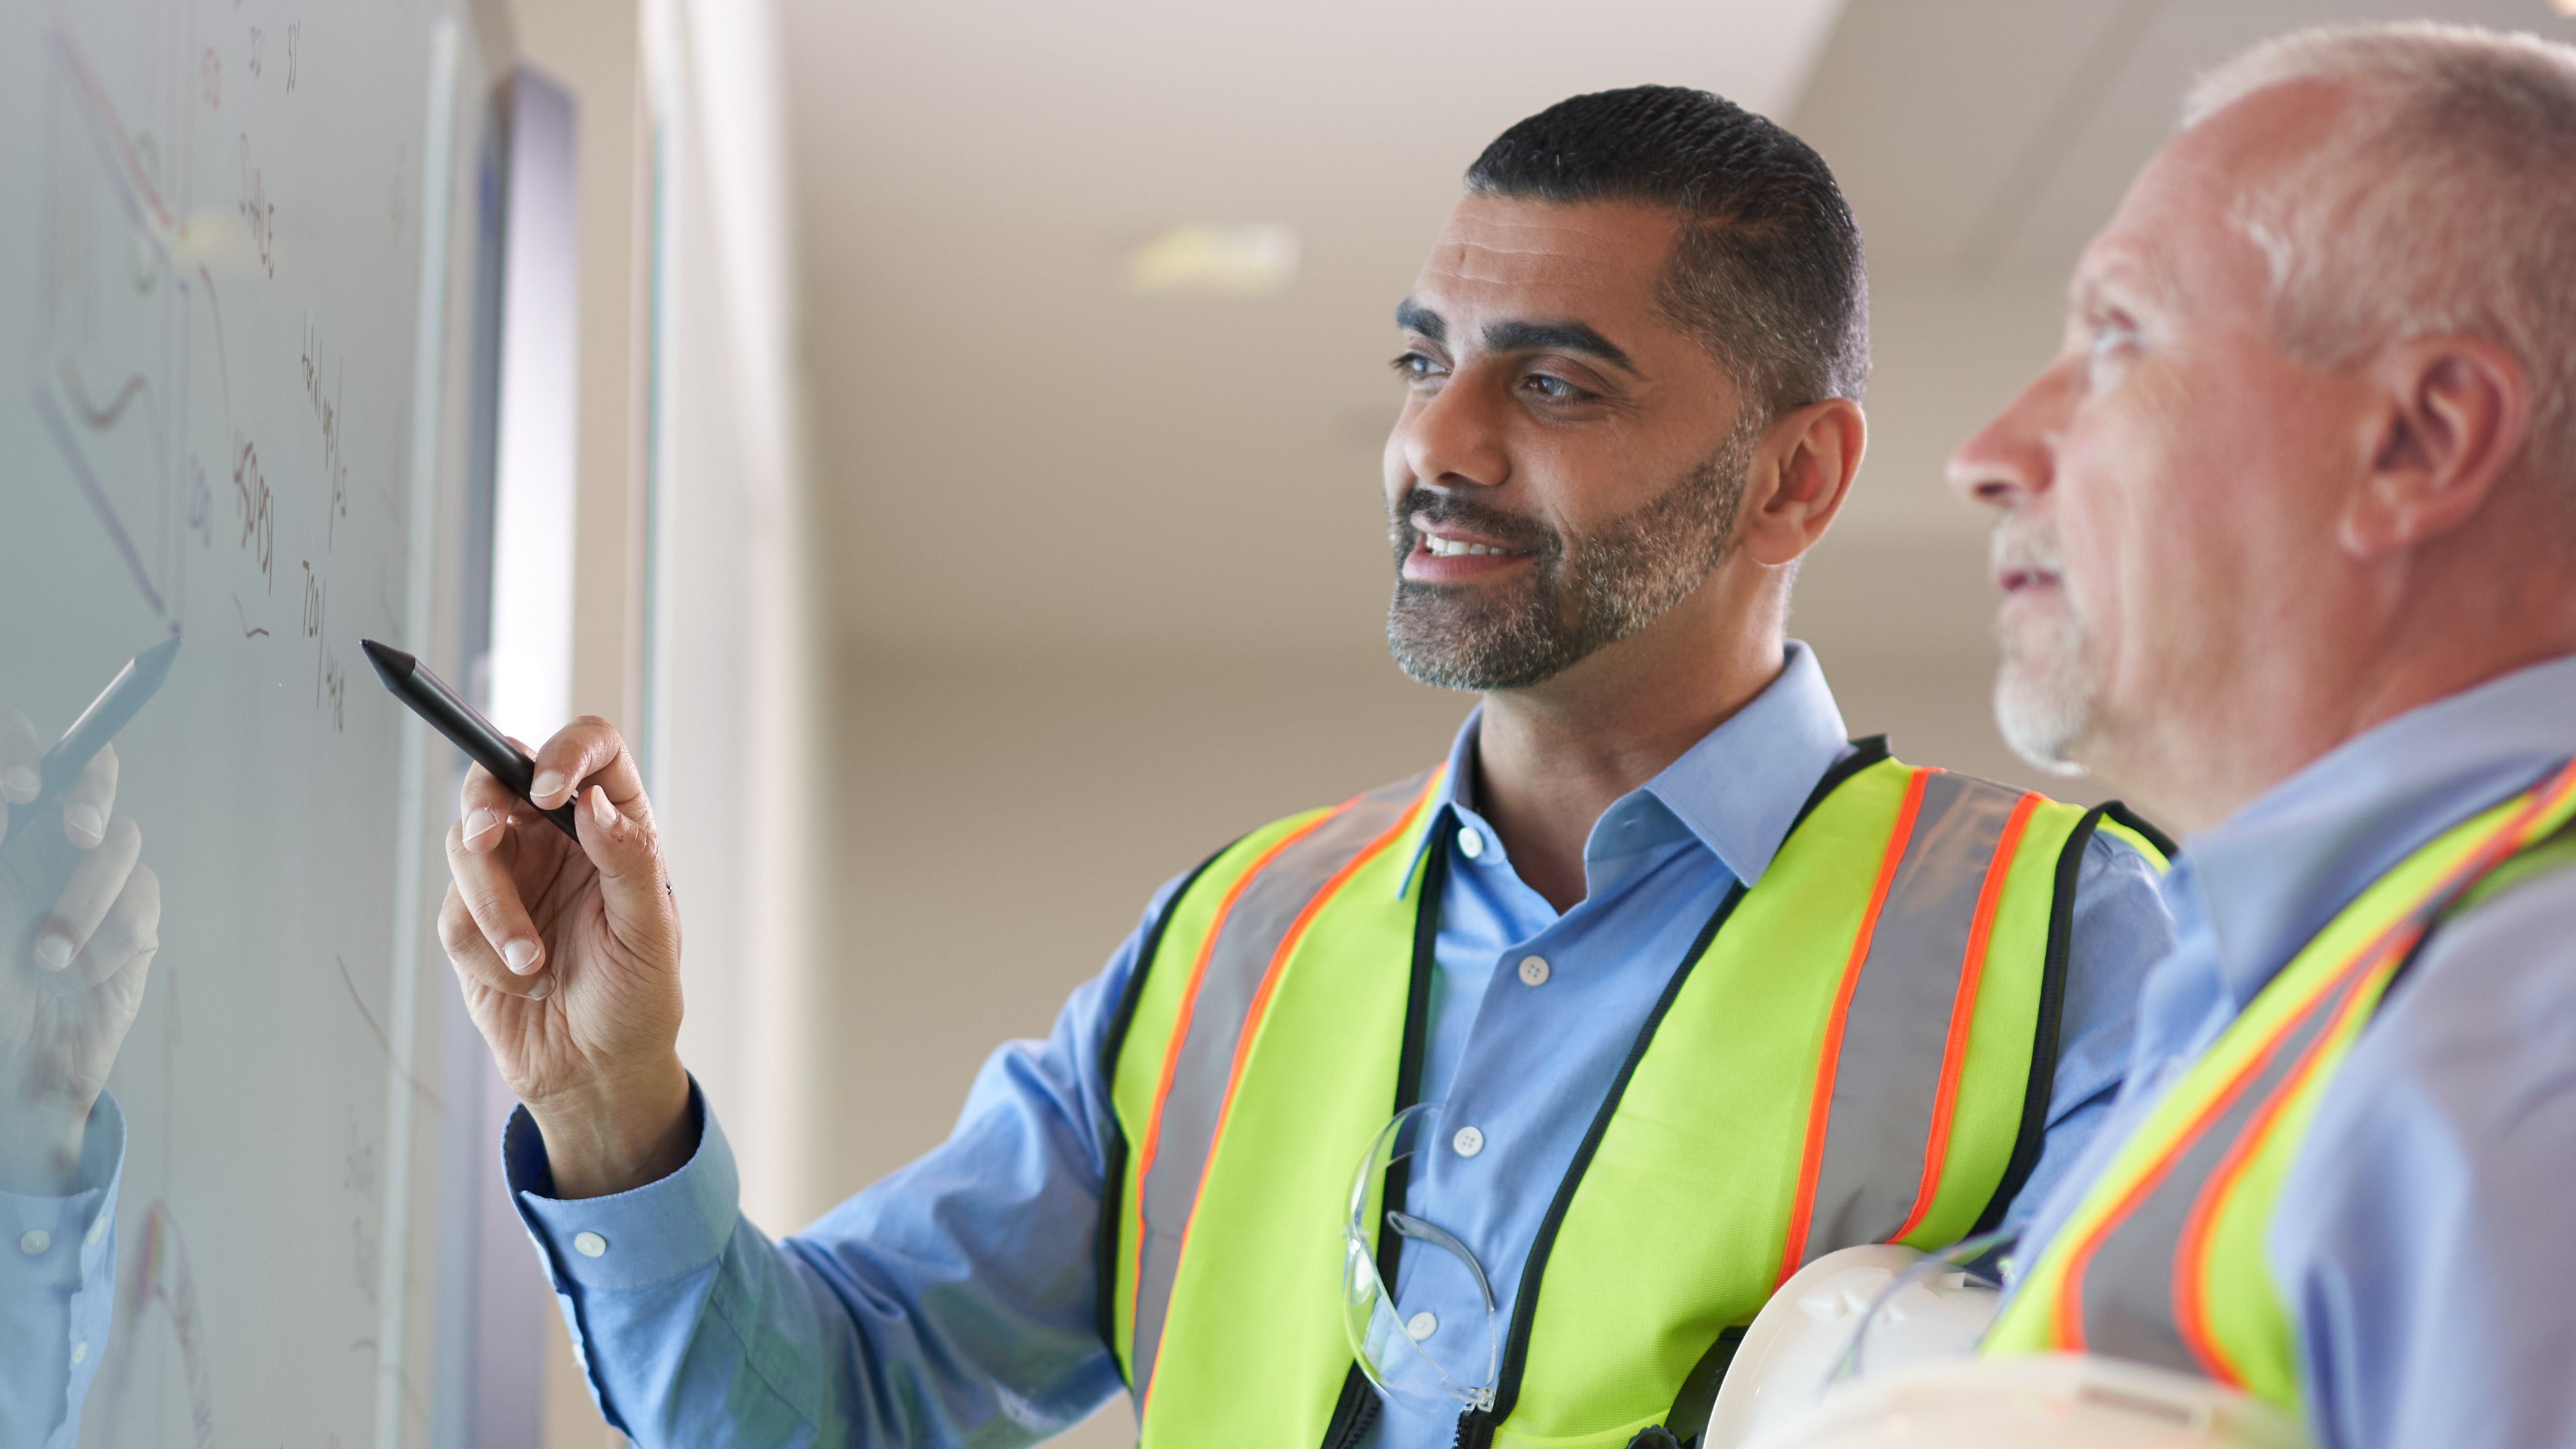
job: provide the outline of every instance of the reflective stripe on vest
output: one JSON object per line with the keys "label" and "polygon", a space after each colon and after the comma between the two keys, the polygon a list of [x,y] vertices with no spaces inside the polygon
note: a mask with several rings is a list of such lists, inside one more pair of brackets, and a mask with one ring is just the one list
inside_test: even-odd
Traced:
{"label": "reflective stripe on vest", "polygon": [[[2039,1038],[2054,1026],[2051,950],[2060,964],[2076,866],[2096,813],[1873,755],[1829,781],[1754,890],[1736,889],[1668,983],[1555,1197],[1518,1289],[1496,1418],[1504,1441],[1611,1446],[1666,1416],[1691,1369],[1727,1327],[1748,1321],[1777,1282],[1813,1256],[1861,1241],[1951,1242],[1999,1205],[2035,1150],[2049,1073]],[[1119,1123],[1138,1150],[1112,1189],[1119,1303],[1111,1339],[1139,1399],[1145,1444],[1318,1443],[1350,1369],[1336,1294],[1350,1165],[1395,1108],[1419,883],[1405,879],[1437,780],[1411,782],[1247,836],[1177,894],[1153,959],[1139,963],[1133,1020],[1110,1071]]]}
{"label": "reflective stripe on vest", "polygon": [[2441,920],[2502,865],[2576,816],[2576,764],[2539,786],[2442,834],[2369,886],[2290,961],[2167,1092],[2027,1272],[1989,1337],[1987,1353],[2098,1352],[2209,1378],[2296,1412],[2301,1408],[2295,1323],[2271,1278],[2264,1247],[2279,1194],[2322,1095],[2389,986]]}
{"label": "reflective stripe on vest", "polygon": [[1371,792],[1294,827],[1258,852],[1225,891],[1190,969],[1179,1013],[1164,1050],[1162,1076],[1136,1157],[1140,1232],[1132,1298],[1134,1389],[1141,1410],[1148,1403],[1171,1293],[1204,1177],[1268,998],[1311,920],[1358,871],[1405,837],[1439,782],[1440,770],[1430,775]]}
{"label": "reflective stripe on vest", "polygon": [[1972,1016],[2004,881],[2023,830],[2043,796],[2011,793],[1969,777],[1918,769],[1910,782],[1847,968],[1819,1062],[1800,1185],[1778,1279],[1841,1245],[1900,1240],[1924,1220],[1941,1175]]}

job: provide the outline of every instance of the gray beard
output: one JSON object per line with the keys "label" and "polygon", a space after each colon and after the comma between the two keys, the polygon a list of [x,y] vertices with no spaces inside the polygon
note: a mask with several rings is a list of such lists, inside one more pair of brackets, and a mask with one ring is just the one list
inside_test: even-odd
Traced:
{"label": "gray beard", "polygon": [[1995,689],[1994,710],[1998,728],[2009,747],[2026,762],[2051,774],[2069,777],[2085,774],[2085,767],[2073,757],[2093,732],[2097,705],[2089,663],[2089,644],[2071,614],[2057,621],[2046,639],[2038,641],[2003,638],[2003,659]]}
{"label": "gray beard", "polygon": [[[1391,656],[1410,678],[1437,687],[1476,691],[1524,688],[1543,683],[1600,649],[1643,630],[1687,597],[1717,567],[1730,543],[1759,426],[1737,427],[1717,451],[1644,506],[1586,535],[1571,538],[1532,520],[1502,513],[1459,493],[1409,490],[1394,507],[1389,529],[1399,572],[1389,612],[1387,634]],[[1456,521],[1535,557],[1524,580],[1508,589],[1419,583],[1402,578],[1401,567],[1420,537],[1410,521],[1417,511],[1434,523]]]}

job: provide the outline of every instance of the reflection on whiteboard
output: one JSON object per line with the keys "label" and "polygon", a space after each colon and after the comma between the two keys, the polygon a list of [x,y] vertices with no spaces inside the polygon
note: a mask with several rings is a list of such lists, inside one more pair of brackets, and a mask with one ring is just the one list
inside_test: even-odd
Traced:
{"label": "reflection on whiteboard", "polygon": [[[473,289],[446,287],[449,121],[479,128],[482,108],[449,103],[482,72],[444,0],[348,5],[293,0],[25,0],[0,13],[0,372],[0,1228],[0,1443],[55,1446],[428,1444],[436,1149],[450,1108],[413,1057],[445,976],[417,972],[431,772],[400,718],[351,695],[359,636],[394,638],[433,659],[454,648],[455,586],[442,570],[462,403],[449,402],[444,326]],[[182,638],[165,684],[72,781],[19,791],[10,770],[60,738],[125,659]]]}

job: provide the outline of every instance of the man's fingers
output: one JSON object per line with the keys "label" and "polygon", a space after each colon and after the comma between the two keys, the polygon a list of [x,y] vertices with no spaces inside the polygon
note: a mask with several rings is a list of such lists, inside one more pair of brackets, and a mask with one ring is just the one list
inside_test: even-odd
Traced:
{"label": "man's fingers", "polygon": [[469,768],[461,788],[459,819],[463,827],[463,841],[467,849],[478,854],[487,853],[501,842],[505,828],[514,817],[530,813],[527,806],[505,785],[478,764]]}
{"label": "man's fingers", "polygon": [[631,818],[619,809],[605,787],[595,784],[586,787],[574,807],[582,848],[604,880],[613,886],[647,886],[657,896],[663,893],[665,881],[658,843],[649,821]]}
{"label": "man's fingers", "polygon": [[113,808],[120,766],[113,745],[103,746],[62,794],[60,803],[64,837],[77,849],[93,849],[104,840]]}
{"label": "man's fingers", "polygon": [[577,788],[595,784],[605,788],[612,802],[630,817],[638,816],[642,787],[640,772],[620,733],[604,719],[586,715],[563,727],[535,753],[536,774],[530,797],[537,805],[551,809],[566,802]]}
{"label": "man's fingers", "polygon": [[[65,985],[83,990],[108,981],[157,953],[161,898],[157,875],[147,866],[137,865],[65,975]],[[112,849],[117,828],[129,823],[121,819],[111,826],[109,845]]]}
{"label": "man's fingers", "polygon": [[25,715],[13,709],[0,708],[0,838],[6,838],[11,807],[32,802],[41,791],[41,778],[37,769],[44,749],[32,725]]}
{"label": "man's fingers", "polygon": [[443,947],[461,979],[504,994],[540,1000],[550,993],[554,983],[553,974],[542,971],[523,976],[513,972],[480,930],[456,885],[451,884],[440,912],[439,927]]}
{"label": "man's fingers", "polygon": [[[512,872],[519,842],[506,831],[498,847],[479,852],[465,848],[463,823],[451,827],[446,844],[455,895],[460,897],[476,931],[515,977],[533,976],[545,964],[543,943],[527,912]],[[454,941],[449,943],[451,956],[456,954]]]}
{"label": "man's fingers", "polygon": [[[131,818],[119,816],[100,830],[101,841],[78,854],[67,881],[49,911],[39,919],[29,949],[39,970],[58,973],[70,968],[135,875],[141,847],[141,833]],[[157,888],[151,892],[157,921]]]}

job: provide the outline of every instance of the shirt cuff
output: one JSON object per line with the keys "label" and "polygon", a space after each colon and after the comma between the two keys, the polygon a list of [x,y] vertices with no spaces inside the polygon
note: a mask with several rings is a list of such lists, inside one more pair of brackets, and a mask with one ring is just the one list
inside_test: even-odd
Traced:
{"label": "shirt cuff", "polygon": [[113,1219],[126,1141],[126,1122],[112,1094],[102,1092],[93,1107],[86,1127],[82,1159],[72,1192],[59,1198],[0,1193],[0,1252],[58,1287],[70,1290],[92,1280],[110,1260]]}
{"label": "shirt cuff", "polygon": [[708,1268],[720,1261],[738,1222],[739,1179],[729,1147],[692,1077],[688,1105],[701,1125],[700,1141],[687,1163],[666,1177],[627,1192],[596,1198],[569,1200],[555,1198],[541,1135],[523,1105],[514,1110],[505,1128],[502,1147],[505,1176],[524,1223],[551,1265],[558,1293],[569,1284],[610,1291],[645,1288]]}

